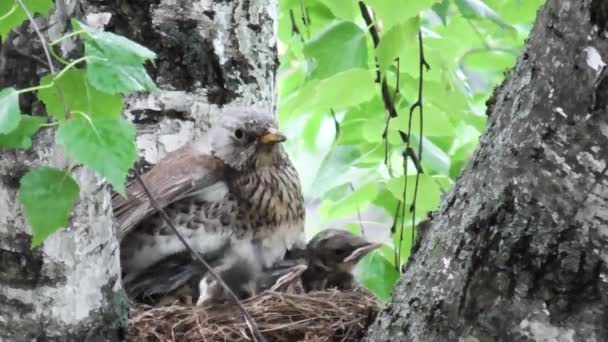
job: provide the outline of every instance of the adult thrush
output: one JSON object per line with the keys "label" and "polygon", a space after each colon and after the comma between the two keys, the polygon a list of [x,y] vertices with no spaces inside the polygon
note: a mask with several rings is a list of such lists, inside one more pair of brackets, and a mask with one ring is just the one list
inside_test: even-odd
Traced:
{"label": "adult thrush", "polygon": [[305,249],[292,249],[286,256],[284,261],[279,261],[284,265],[288,265],[293,262],[298,263],[304,263],[308,266],[302,277],[302,284],[305,291],[316,291],[331,288],[337,288],[343,290],[352,289],[358,285],[353,273],[355,266],[367,255],[372,251],[381,247],[382,243],[372,243],[345,230],[331,229],[325,229],[314,236],[308,243]]}
{"label": "adult thrush", "polygon": [[[253,111],[241,113],[225,113],[221,124],[213,126],[204,138],[170,153],[141,177],[153,195],[195,251],[203,255],[212,254],[227,246],[238,255],[241,249],[248,250],[253,240],[257,249],[257,254],[264,266],[270,266],[277,260],[282,258],[287,250],[303,242],[304,209],[302,193],[298,175],[281,143],[287,138],[279,131],[273,118],[267,114]],[[126,282],[132,280],[142,271],[166,257],[182,252],[186,249],[160,215],[155,211],[140,184],[133,180],[127,187],[127,197],[114,196],[113,207],[121,239],[121,261]]]}

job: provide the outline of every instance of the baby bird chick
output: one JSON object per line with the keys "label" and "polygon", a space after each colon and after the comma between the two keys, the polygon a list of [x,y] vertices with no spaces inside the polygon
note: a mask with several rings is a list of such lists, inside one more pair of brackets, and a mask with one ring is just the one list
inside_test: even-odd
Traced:
{"label": "baby bird chick", "polygon": [[[307,266],[299,263],[289,267],[262,269],[254,265],[241,258],[230,261],[219,267],[216,271],[236,296],[239,299],[245,299],[256,295],[266,290],[277,291],[282,291],[288,289],[295,283],[299,281]],[[231,300],[230,295],[212,274],[208,274],[199,282],[199,289],[200,295],[197,302],[199,306],[213,303],[228,302]]]}
{"label": "baby bird chick", "polygon": [[308,268],[302,275],[302,285],[305,291],[317,291],[329,288],[337,288],[343,290],[352,289],[358,285],[353,273],[355,266],[367,255],[372,251],[380,248],[383,244],[370,242],[345,230],[331,229],[326,229],[315,235],[308,243],[305,250],[291,250],[282,265],[291,262],[306,263]]}

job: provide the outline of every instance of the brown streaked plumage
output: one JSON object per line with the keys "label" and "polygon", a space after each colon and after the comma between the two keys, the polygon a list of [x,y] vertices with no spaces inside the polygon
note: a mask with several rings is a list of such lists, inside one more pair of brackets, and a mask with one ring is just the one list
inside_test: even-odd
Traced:
{"label": "brown streaked plumage", "polygon": [[[197,252],[203,255],[216,252],[228,245],[237,254],[242,250],[248,250],[253,240],[256,250],[256,258],[260,258],[266,267],[284,256],[285,251],[302,242],[304,217],[303,199],[297,173],[280,143],[286,139],[277,129],[274,119],[268,115],[257,112],[247,112],[225,117],[222,124],[214,126],[204,138],[170,154],[141,177],[183,235]],[[126,282],[135,279],[140,272],[166,257],[184,251],[184,247],[160,215],[154,211],[138,183],[130,183],[127,188],[127,198],[114,197],[113,205],[121,236],[121,260]]]}
{"label": "brown streaked plumage", "polygon": [[[188,197],[197,189],[202,189],[213,184],[221,179],[221,175],[225,172],[225,165],[221,160],[209,154],[202,154],[197,151],[194,145],[186,145],[170,153],[143,176],[145,182],[152,195],[162,207]],[[114,195],[112,201],[114,216],[118,226],[118,231],[120,240],[144,219],[155,212],[141,185],[134,180],[127,183],[127,197],[123,197],[118,194]]]}

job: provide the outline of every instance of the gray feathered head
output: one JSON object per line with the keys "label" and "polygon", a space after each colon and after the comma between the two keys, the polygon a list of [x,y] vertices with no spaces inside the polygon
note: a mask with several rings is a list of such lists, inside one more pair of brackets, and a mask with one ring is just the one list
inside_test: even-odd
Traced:
{"label": "gray feathered head", "polygon": [[276,122],[270,114],[263,112],[249,110],[237,113],[223,113],[217,124],[210,129],[208,136],[212,154],[231,167],[239,171],[249,168],[261,168],[280,161],[283,157],[283,151],[279,144],[287,139],[278,129]]}

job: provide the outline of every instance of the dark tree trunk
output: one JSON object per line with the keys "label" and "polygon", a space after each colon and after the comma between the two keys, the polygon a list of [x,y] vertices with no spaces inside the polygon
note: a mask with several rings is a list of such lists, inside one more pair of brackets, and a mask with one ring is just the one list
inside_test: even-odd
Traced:
{"label": "dark tree trunk", "polygon": [[[221,120],[221,107],[255,106],[274,111],[276,104],[276,88],[275,77],[277,65],[276,34],[277,3],[273,0],[206,1],[140,0],[88,0],[76,1],[54,0],[56,7],[49,19],[39,18],[51,41],[69,31],[69,18],[74,17],[84,21],[91,14],[108,12],[112,16],[106,29],[125,36],[155,51],[159,55],[155,66],[148,69],[160,89],[156,95],[140,94],[128,98],[125,115],[135,123],[138,130],[137,141],[144,164],[154,164],[166,153],[176,149],[203,133],[215,119]],[[71,218],[70,229],[54,235],[39,248],[30,250],[31,233],[17,198],[19,179],[30,169],[41,164],[66,169],[69,163],[61,148],[54,143],[54,130],[45,129],[36,136],[33,149],[26,152],[0,151],[0,341],[119,341],[124,339],[128,309],[120,284],[119,251],[111,219],[110,188],[91,171],[82,168],[73,175],[81,185],[80,199]],[[19,89],[37,85],[40,77],[49,73],[38,39],[26,23],[0,47],[0,89],[11,86]],[[33,93],[20,96],[21,112],[38,115],[44,113],[44,108]],[[60,45],[64,55],[75,59],[82,52],[72,40],[66,40]]]}
{"label": "dark tree trunk", "polygon": [[608,80],[604,62],[608,60],[608,3],[604,0],[549,0],[541,11],[523,54],[490,103],[488,128],[471,162],[424,232],[419,249],[413,255],[387,307],[369,330],[366,341],[608,341],[608,175]]}

